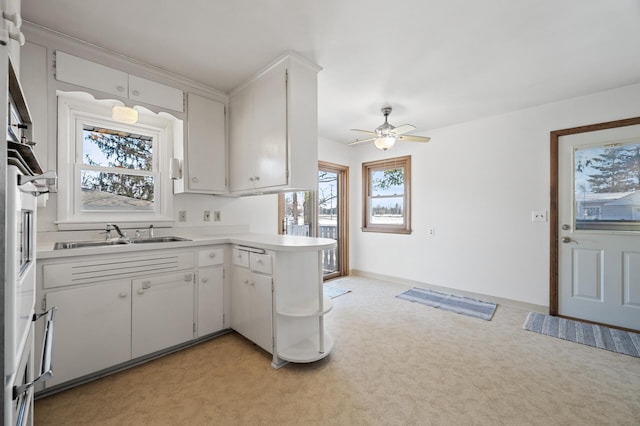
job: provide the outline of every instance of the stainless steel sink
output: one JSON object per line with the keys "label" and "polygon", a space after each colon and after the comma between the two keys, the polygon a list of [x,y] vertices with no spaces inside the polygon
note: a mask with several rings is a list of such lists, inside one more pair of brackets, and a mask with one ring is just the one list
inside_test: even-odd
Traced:
{"label": "stainless steel sink", "polygon": [[148,238],[130,239],[130,243],[134,244],[151,243],[178,242],[179,241],[192,241],[192,240],[185,238],[174,236],[166,236],[164,237],[154,237]]}
{"label": "stainless steel sink", "polygon": [[67,242],[57,242],[54,246],[54,250],[65,249],[81,248],[92,247],[109,246],[116,245],[123,245],[128,244],[128,241],[122,240],[108,240],[106,241],[89,241]]}
{"label": "stainless steel sink", "polygon": [[184,241],[191,241],[190,239],[174,236],[165,236],[163,237],[142,238],[136,239],[123,239],[96,241],[61,242],[55,243],[54,250],[67,249],[108,246],[133,244],[154,243],[160,243]]}

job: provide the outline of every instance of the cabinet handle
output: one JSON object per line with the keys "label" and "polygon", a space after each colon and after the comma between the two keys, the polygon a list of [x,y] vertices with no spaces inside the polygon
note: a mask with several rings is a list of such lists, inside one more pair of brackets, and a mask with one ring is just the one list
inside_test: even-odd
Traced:
{"label": "cabinet handle", "polygon": [[254,181],[254,177],[249,177],[249,181],[252,182]]}
{"label": "cabinet handle", "polygon": [[144,294],[144,289],[139,289],[138,288],[137,293],[141,295]]}
{"label": "cabinet handle", "polygon": [[143,281],[142,284],[142,289],[149,289],[151,286],[151,280],[147,280],[149,281]]}
{"label": "cabinet handle", "polygon": [[210,254],[209,252],[209,257],[211,258],[215,258],[216,254],[215,252],[211,252]]}
{"label": "cabinet handle", "polygon": [[132,90],[132,95],[135,96],[139,96],[140,94],[141,93],[137,90]]}
{"label": "cabinet handle", "polygon": [[258,259],[256,262],[256,263],[261,264],[263,264],[264,263],[262,259]]}
{"label": "cabinet handle", "polygon": [[197,183],[199,182],[199,179],[197,177],[193,177],[192,180],[192,182]]}
{"label": "cabinet handle", "polygon": [[128,294],[129,293],[122,291],[124,292],[120,292],[119,295],[120,298],[126,298]]}
{"label": "cabinet handle", "polygon": [[192,274],[185,274],[184,277],[184,281],[187,282],[191,282],[192,280]]}
{"label": "cabinet handle", "polygon": [[116,85],[116,90],[119,92],[124,92],[125,88],[123,86],[119,85],[117,87]]}
{"label": "cabinet handle", "polygon": [[255,286],[255,282],[251,281],[250,284],[251,286]]}
{"label": "cabinet handle", "polygon": [[204,277],[201,279],[202,283],[206,283],[208,282],[208,278],[206,277]]}
{"label": "cabinet handle", "polygon": [[249,282],[246,278],[243,282],[245,284],[249,284]]}
{"label": "cabinet handle", "polygon": [[259,176],[255,176],[254,180],[255,178],[255,181],[259,181],[260,179],[260,177]]}

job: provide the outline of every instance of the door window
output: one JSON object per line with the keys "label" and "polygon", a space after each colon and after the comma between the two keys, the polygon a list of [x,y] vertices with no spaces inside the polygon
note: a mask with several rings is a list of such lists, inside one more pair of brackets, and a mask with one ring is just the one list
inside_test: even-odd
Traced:
{"label": "door window", "polygon": [[574,152],[575,173],[574,178],[574,214],[576,230],[617,230],[621,231],[640,230],[640,219],[637,212],[640,208],[640,141],[628,141],[624,143],[617,143],[577,148]]}

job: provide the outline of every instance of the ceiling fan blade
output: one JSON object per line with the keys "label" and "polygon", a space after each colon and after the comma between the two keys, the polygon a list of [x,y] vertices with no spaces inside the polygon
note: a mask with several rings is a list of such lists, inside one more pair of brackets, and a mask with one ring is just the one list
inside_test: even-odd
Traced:
{"label": "ceiling fan blade", "polygon": [[356,131],[368,134],[375,135],[376,135],[376,132],[372,131],[357,129],[349,129],[352,131]]}
{"label": "ceiling fan blade", "polygon": [[393,132],[397,135],[401,135],[415,129],[415,126],[409,124],[405,124],[403,125],[402,125],[393,129]]}
{"label": "ceiling fan blade", "polygon": [[398,136],[398,139],[403,141],[420,142],[429,142],[431,138],[429,137],[418,136],[412,135],[400,135],[402,136]]}
{"label": "ceiling fan blade", "polygon": [[361,140],[357,140],[353,142],[347,144],[350,145],[354,145],[358,144],[372,141],[376,139],[375,136],[374,138],[370,138]]}

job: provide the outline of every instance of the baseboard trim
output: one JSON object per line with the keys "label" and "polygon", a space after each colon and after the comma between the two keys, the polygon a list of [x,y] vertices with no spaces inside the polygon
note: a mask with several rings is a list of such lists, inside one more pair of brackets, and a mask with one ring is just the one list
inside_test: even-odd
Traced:
{"label": "baseboard trim", "polygon": [[351,276],[358,276],[383,281],[394,284],[405,289],[417,287],[434,290],[487,301],[515,308],[547,314],[549,314],[549,307],[520,301],[483,294],[465,291],[431,284],[422,282],[369,272],[356,269],[353,269],[349,272]]}

